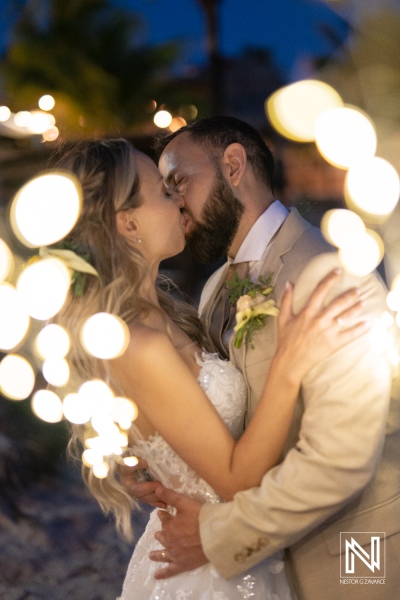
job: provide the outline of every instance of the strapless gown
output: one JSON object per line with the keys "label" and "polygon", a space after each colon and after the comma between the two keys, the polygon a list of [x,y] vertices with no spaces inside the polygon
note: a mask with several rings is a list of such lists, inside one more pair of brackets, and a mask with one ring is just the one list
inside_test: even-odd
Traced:
{"label": "strapless gown", "polygon": [[[295,600],[290,590],[284,567],[283,554],[279,553],[265,560],[250,570],[234,578],[226,580],[221,577],[213,566],[209,564],[166,580],[158,581],[154,579],[154,572],[160,569],[160,564],[149,560],[148,553],[162,548],[153,535],[160,529],[160,522],[155,509],[151,514],[145,532],[138,541],[129,564],[120,600]],[[217,354],[202,353],[198,382],[227,425],[233,436],[237,439],[242,434],[246,401],[245,383],[241,374],[230,362],[219,359]],[[198,477],[172,449],[160,435],[156,434],[148,439],[138,441],[133,448],[136,455],[145,459],[148,463],[151,475],[165,486],[203,502],[216,503],[222,501],[211,487],[202,479]]]}

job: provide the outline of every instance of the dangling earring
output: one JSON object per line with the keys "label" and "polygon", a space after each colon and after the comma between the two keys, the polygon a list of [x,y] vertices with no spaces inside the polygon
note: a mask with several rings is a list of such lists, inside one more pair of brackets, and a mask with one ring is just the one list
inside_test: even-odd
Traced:
{"label": "dangling earring", "polygon": [[141,242],[142,244],[142,241],[140,237],[139,236],[138,234],[136,237],[136,242],[140,244]]}

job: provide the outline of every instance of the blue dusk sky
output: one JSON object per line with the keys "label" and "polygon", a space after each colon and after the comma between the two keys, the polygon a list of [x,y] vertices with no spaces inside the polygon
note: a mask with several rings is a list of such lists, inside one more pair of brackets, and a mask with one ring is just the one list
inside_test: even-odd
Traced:
{"label": "blue dusk sky", "polygon": [[[341,16],[347,17],[348,10],[341,12],[331,9],[329,0],[318,0],[220,0],[220,38],[222,54],[228,56],[237,55],[244,47],[253,46],[270,49],[276,61],[288,78],[299,63],[308,57],[332,52],[332,46],[323,35],[319,28],[319,24],[326,23],[330,25],[341,39],[345,39],[348,29]],[[205,23],[202,11],[197,0],[115,0],[119,4],[130,8],[143,16],[146,22],[146,40],[152,42],[161,42],[173,39],[180,40],[184,43],[185,55],[184,63],[188,64],[205,61]]]}

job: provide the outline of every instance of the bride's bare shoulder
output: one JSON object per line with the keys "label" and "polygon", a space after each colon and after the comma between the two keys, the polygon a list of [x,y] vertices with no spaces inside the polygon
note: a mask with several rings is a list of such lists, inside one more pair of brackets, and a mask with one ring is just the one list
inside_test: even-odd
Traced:
{"label": "bride's bare shoulder", "polygon": [[153,360],[162,353],[174,351],[174,347],[169,337],[166,333],[143,324],[136,324],[130,327],[130,340],[126,351],[124,355],[131,360],[133,359],[143,364]]}

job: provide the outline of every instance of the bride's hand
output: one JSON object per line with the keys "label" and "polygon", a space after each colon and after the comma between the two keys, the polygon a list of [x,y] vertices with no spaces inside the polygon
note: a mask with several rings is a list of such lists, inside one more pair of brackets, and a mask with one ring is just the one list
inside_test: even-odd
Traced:
{"label": "bride's hand", "polygon": [[276,356],[287,362],[287,369],[291,371],[291,375],[296,381],[300,381],[309,370],[337,350],[364,334],[370,327],[369,323],[362,317],[364,302],[359,299],[360,292],[356,287],[345,292],[324,306],[327,295],[340,278],[341,271],[337,269],[327,275],[316,287],[304,308],[295,316],[292,311],[293,299],[293,284],[287,284],[287,288],[283,297],[278,322],[278,348]]}

